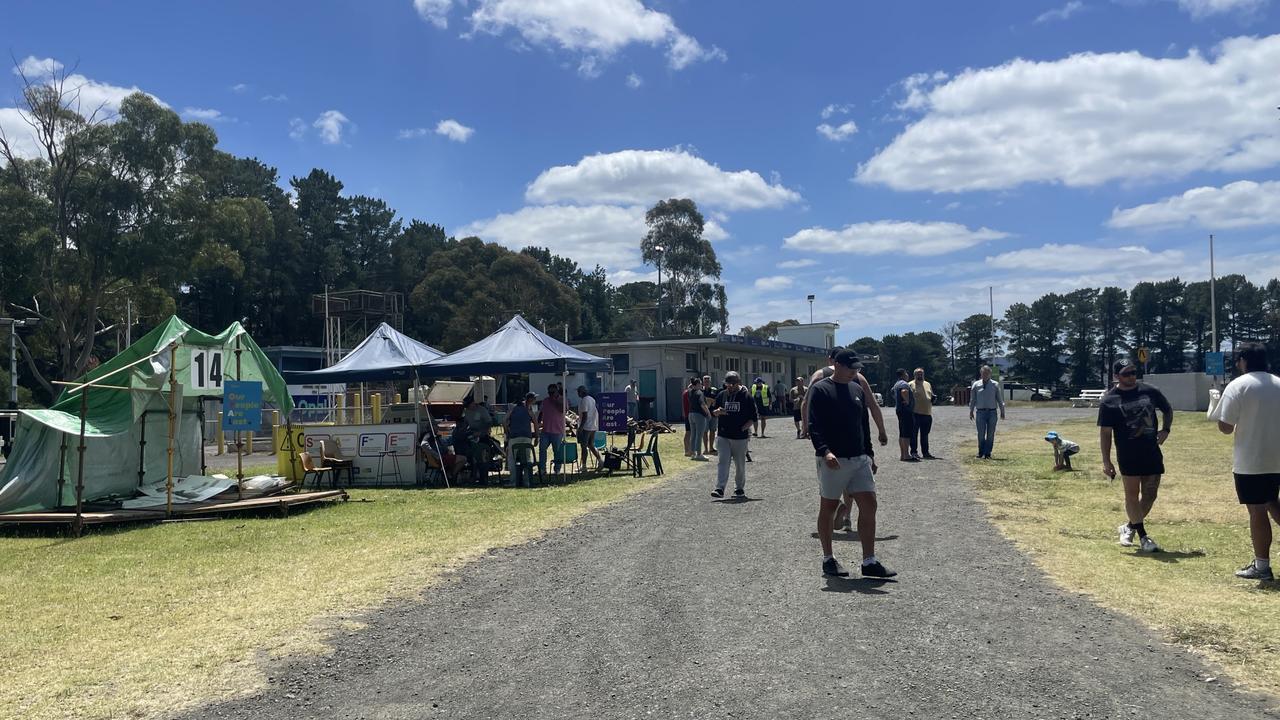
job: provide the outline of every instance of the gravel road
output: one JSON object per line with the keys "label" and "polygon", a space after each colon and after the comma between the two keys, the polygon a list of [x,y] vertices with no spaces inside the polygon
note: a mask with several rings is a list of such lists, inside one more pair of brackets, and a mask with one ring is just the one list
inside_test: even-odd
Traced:
{"label": "gravel road", "polygon": [[[823,578],[815,532],[816,490],[811,446],[795,439],[789,422],[771,422],[772,437],[753,441],[747,502],[711,501],[711,466],[594,513],[529,545],[497,551],[449,576],[418,599],[372,613],[364,630],[335,637],[333,655],[279,666],[263,694],[190,713],[189,718],[809,718],[845,715],[876,718],[1061,718],[1246,719],[1276,717],[1263,701],[1207,680],[1218,672],[1134,622],[1057,589],[990,524],[955,458],[975,449],[963,409],[939,408],[933,438],[938,461],[904,465],[893,452],[881,454],[879,556],[900,574],[894,583]],[[1069,410],[1015,409],[1009,420],[1051,423],[1072,414]],[[836,555],[853,568],[859,559],[856,538],[837,533]]]}

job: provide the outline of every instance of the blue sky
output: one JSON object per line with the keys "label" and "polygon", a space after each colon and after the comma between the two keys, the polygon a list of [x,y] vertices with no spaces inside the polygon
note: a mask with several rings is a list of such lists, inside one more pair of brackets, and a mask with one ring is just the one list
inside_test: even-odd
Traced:
{"label": "blue sky", "polygon": [[[996,310],[1051,290],[1152,279],[1207,277],[1206,236],[1215,232],[1222,272],[1241,271],[1260,282],[1280,273],[1280,10],[1272,0],[1092,0],[916,3],[707,0],[390,0],[379,2],[240,3],[18,3],[9,7],[4,41],[13,56],[36,75],[59,62],[83,77],[85,97],[112,103],[135,87],[217,130],[225,151],[262,158],[287,178],[320,167],[336,174],[349,192],[382,196],[407,220],[415,218],[512,246],[546,245],[588,267],[600,262],[617,282],[653,275],[638,259],[643,210],[665,196],[690,196],[703,208],[729,291],[732,327],[809,314],[805,295],[817,294],[816,318],[841,322],[840,339],[930,328],[986,309],[987,286],[995,286]],[[19,133],[12,109],[0,107],[0,128]]]}

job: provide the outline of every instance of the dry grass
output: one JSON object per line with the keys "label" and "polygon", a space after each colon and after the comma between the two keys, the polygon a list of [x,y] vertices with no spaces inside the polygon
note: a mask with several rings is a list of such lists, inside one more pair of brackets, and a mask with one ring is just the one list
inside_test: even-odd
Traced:
{"label": "dry grass", "polygon": [[[595,508],[658,483],[651,474],[637,481],[627,474],[532,490],[474,489],[436,490],[355,490],[349,503],[297,514],[288,519],[239,518],[92,532],[81,538],[0,536],[0,659],[0,718],[140,718],[161,716],[202,702],[234,696],[261,687],[275,659],[285,655],[325,652],[328,636],[355,623],[358,615],[388,600],[414,596],[442,573],[495,548],[523,542]],[[661,436],[664,464],[669,475],[692,466],[680,450],[680,435]]]}
{"label": "dry grass", "polygon": [[[1032,555],[1038,565],[1066,588],[1090,595],[1100,603],[1140,619],[1173,642],[1191,648],[1221,665],[1237,681],[1250,688],[1280,696],[1280,584],[1248,582],[1235,578],[1232,572],[1252,558],[1246,511],[1237,503],[1231,476],[1231,439],[1222,435],[1199,413],[1178,413],[1171,438],[1164,447],[1167,471],[1147,528],[1167,552],[1146,556],[1117,545],[1116,528],[1124,519],[1122,486],[1102,476],[1097,427],[1090,421],[1071,421],[1055,427],[1023,427],[1000,434],[996,462],[966,461],[992,518],[1004,533]],[[1076,473],[1052,473],[1052,451],[1042,437],[1050,428],[1081,444],[1081,453],[1073,459]]]}

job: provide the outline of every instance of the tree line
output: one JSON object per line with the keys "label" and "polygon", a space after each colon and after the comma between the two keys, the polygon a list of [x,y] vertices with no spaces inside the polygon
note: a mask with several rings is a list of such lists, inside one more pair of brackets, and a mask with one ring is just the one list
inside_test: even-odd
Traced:
{"label": "tree line", "polygon": [[[678,334],[728,328],[727,303],[714,250],[703,236],[704,219],[691,199],[659,201],[646,215],[647,235],[635,239],[646,262],[663,261],[664,285],[646,281],[612,285],[601,266],[588,269],[538,246],[517,251],[473,237],[453,238],[440,225],[416,219],[405,222],[383,199],[345,194],[342,181],[319,167],[282,185],[278,170],[253,157],[239,157],[218,149],[215,131],[203,123],[186,121],[142,92],[126,97],[115,114],[81,106],[78,90],[63,75],[24,83],[19,109],[37,148],[35,154],[17,138],[0,135],[0,314],[40,320],[34,332],[19,335],[25,401],[47,402],[57,393],[53,381],[75,378],[118,352],[127,317],[134,339],[174,312],[201,329],[216,331],[241,320],[260,345],[319,345],[324,321],[312,312],[312,297],[325,291],[359,289],[403,294],[405,333],[448,352],[480,339],[517,312],[559,337],[566,326],[571,340]],[[0,387],[8,387],[7,365],[0,372]]]}
{"label": "tree line", "polygon": [[[1120,357],[1135,357],[1138,348],[1148,348],[1147,373],[1203,372],[1206,352],[1213,351],[1210,281],[1186,282],[1177,277],[1159,282],[1141,282],[1128,290],[1118,287],[1086,288],[1067,293],[1049,293],[1030,303],[1014,303],[995,322],[990,314],[974,314],[931,331],[858,338],[851,346],[858,354],[876,356],[880,359],[866,368],[867,379],[878,388],[891,386],[895,369],[924,367],[938,389],[972,381],[981,365],[999,357],[1009,360],[1010,368],[1003,379],[1064,393],[1110,386],[1111,364]],[[1280,366],[1280,280],[1270,278],[1264,286],[1251,283],[1244,275],[1232,274],[1217,279],[1215,293],[1219,346],[1229,353],[1241,342],[1256,341],[1265,343],[1274,363]],[[779,326],[799,324],[793,319],[743,329],[763,337],[772,335]]]}

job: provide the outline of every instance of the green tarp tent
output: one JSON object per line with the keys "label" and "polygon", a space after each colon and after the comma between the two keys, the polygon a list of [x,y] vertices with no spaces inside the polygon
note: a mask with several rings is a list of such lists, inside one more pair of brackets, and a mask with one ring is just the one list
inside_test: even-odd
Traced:
{"label": "green tarp tent", "polygon": [[175,433],[173,474],[177,478],[201,473],[200,403],[206,398],[221,398],[225,380],[262,381],[264,403],[273,404],[287,417],[293,406],[283,378],[240,324],[234,323],[219,335],[207,335],[173,316],[111,360],[78,379],[75,384],[94,382],[113,387],[67,388],[49,410],[21,410],[12,454],[0,473],[0,513],[51,510],[75,505],[76,480],[78,475],[82,403],[86,400],[83,502],[135,496],[140,486],[165,485],[168,469],[171,346],[176,371],[178,419]]}

